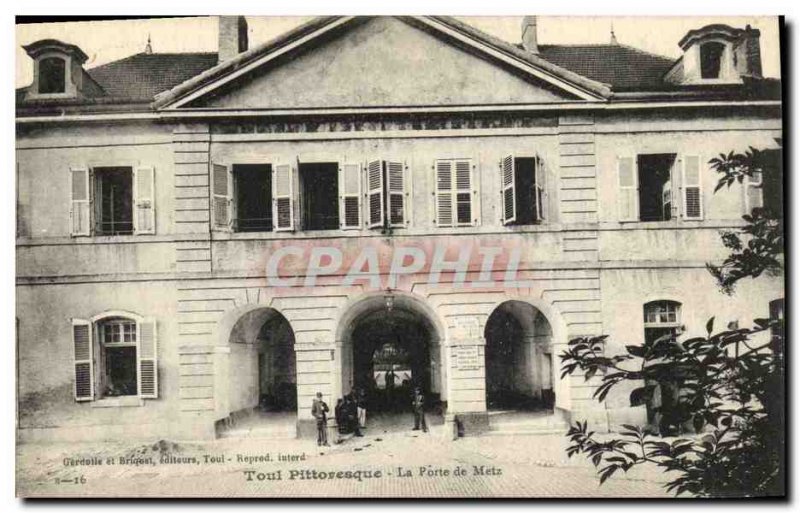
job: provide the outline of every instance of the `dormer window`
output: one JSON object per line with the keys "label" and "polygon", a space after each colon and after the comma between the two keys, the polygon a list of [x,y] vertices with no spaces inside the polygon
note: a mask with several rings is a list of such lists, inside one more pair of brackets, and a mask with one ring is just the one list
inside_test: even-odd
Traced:
{"label": "dormer window", "polygon": [[717,42],[710,42],[700,45],[700,57],[701,79],[716,79],[720,77],[722,59],[725,48],[724,44]]}
{"label": "dormer window", "polygon": [[45,39],[30,44],[23,47],[34,62],[34,80],[26,95],[26,99],[58,99],[98,96],[103,94],[102,90],[83,69],[83,65],[89,57],[77,46],[52,39]]}
{"label": "dormer window", "polygon": [[57,94],[66,92],[66,67],[64,59],[57,57],[42,58],[39,64],[39,69],[38,92],[41,94]]}

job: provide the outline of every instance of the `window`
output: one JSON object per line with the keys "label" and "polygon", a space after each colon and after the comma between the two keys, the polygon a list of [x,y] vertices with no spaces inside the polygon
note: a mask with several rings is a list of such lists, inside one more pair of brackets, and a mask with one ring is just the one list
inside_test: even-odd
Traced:
{"label": "window", "polygon": [[764,206],[763,201],[763,179],[761,171],[755,171],[744,179],[745,193],[745,214],[751,214],[754,208],[761,208]]}
{"label": "window", "polygon": [[235,206],[234,227],[234,231],[245,232],[273,231],[272,204],[272,165],[233,165]]}
{"label": "window", "polygon": [[769,302],[769,318],[772,323],[770,327],[770,334],[773,344],[781,344],[784,338],[785,320],[785,302],[783,298],[780,298]]}
{"label": "window", "polygon": [[155,233],[154,198],[154,170],[150,167],[99,167],[90,169],[85,167],[72,167],[70,171],[70,191],[71,195],[70,226],[72,236],[105,235],[115,235]]}
{"label": "window", "polygon": [[474,166],[470,159],[451,159],[447,160],[437,160],[434,165],[436,190],[435,199],[436,225],[444,227],[453,226],[472,226],[478,224],[477,195],[474,173]]}
{"label": "window", "polygon": [[407,168],[404,162],[389,160],[373,160],[366,163],[366,189],[367,215],[366,224],[368,228],[390,228],[405,227],[409,220],[409,213],[407,207]]}
{"label": "window", "polygon": [[143,398],[157,398],[157,360],[156,327],[154,319],[137,319],[115,315],[108,315],[94,321],[72,319],[72,331],[74,354],[75,398],[80,402],[109,397],[136,396]]}
{"label": "window", "polygon": [[[644,333],[645,345],[651,345],[663,337],[670,337],[677,336],[680,331],[680,303],[667,300],[661,300],[646,303],[643,308],[644,318]],[[665,381],[659,382],[649,382],[645,384],[654,387],[654,392],[646,404],[648,424],[657,424],[663,436],[674,427],[673,408],[677,400],[680,384],[679,380],[671,381]]]}
{"label": "window", "polygon": [[[681,191],[684,219],[702,219],[703,214],[700,163],[700,157],[688,155],[679,160],[676,154],[642,154],[635,157],[618,157],[618,177],[620,221],[670,221],[678,210],[675,197],[676,188]],[[676,166],[680,167],[680,188],[676,187]]]}
{"label": "window", "polygon": [[94,172],[95,198],[95,235],[117,235],[133,233],[133,185],[131,168],[96,168]]}
{"label": "window", "polygon": [[701,78],[706,79],[715,79],[720,77],[722,58],[725,48],[724,43],[714,42],[708,42],[700,46],[700,56]]}
{"label": "window", "polygon": [[102,363],[99,374],[99,390],[102,397],[124,396],[137,395],[136,349],[137,339],[136,321],[125,319],[110,319],[98,324],[99,344],[99,359]]}
{"label": "window", "polygon": [[301,229],[306,230],[331,230],[340,228],[339,217],[338,188],[338,163],[304,163],[299,165]]}
{"label": "window", "polygon": [[39,62],[39,72],[38,89],[40,94],[53,94],[64,93],[66,90],[66,63],[64,59],[57,57],[42,58]]}
{"label": "window", "polygon": [[545,175],[543,161],[538,157],[516,157],[509,155],[500,162],[501,176],[501,190],[502,220],[505,225],[528,225],[540,223],[544,220],[545,214],[544,202],[545,198]]}

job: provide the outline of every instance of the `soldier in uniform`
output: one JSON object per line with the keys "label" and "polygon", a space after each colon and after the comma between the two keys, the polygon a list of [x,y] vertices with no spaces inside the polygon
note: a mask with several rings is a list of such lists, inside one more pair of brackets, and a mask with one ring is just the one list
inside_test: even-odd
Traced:
{"label": "soldier in uniform", "polygon": [[322,392],[317,392],[312,404],[312,415],[316,420],[318,436],[318,441],[317,439],[318,446],[329,446],[327,438],[327,413],[329,409],[328,405],[322,400]]}
{"label": "soldier in uniform", "polygon": [[421,425],[423,432],[428,432],[425,416],[424,407],[425,399],[420,387],[416,387],[414,391],[412,403],[414,414],[415,425],[413,430],[419,430]]}

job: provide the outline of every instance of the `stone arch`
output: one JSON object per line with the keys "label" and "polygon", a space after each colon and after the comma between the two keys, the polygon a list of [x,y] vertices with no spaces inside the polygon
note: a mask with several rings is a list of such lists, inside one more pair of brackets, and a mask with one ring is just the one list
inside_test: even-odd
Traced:
{"label": "stone arch", "polygon": [[443,398],[445,393],[444,356],[445,324],[435,310],[420,296],[407,292],[393,290],[370,292],[351,299],[340,309],[340,313],[336,321],[335,342],[336,346],[334,366],[334,397],[340,397],[349,392],[354,384],[355,376],[355,351],[353,336],[360,322],[377,312],[388,310],[386,305],[387,297],[391,297],[392,310],[402,312],[425,328],[425,357],[429,366],[431,390]]}
{"label": "stone arch", "polygon": [[291,403],[295,408],[291,413],[296,414],[297,395],[296,382],[296,363],[294,351],[294,328],[288,318],[279,310],[267,304],[247,304],[227,312],[217,323],[215,339],[216,343],[214,364],[215,370],[215,411],[218,419],[223,418],[234,423],[240,418],[249,415],[262,407],[268,406],[275,403],[263,404],[267,395],[267,401],[273,401],[275,397],[268,385],[274,385],[272,373],[277,371],[268,367],[272,361],[264,357],[272,351],[263,334],[264,327],[268,327],[280,333],[282,338],[287,338],[291,349],[282,351],[290,355],[281,359],[291,368],[282,373],[287,374],[295,387],[291,392]]}
{"label": "stone arch", "polygon": [[[482,330],[485,335],[487,325],[492,314],[505,304],[512,303],[521,303],[531,307],[539,314],[532,320],[528,320],[521,323],[524,331],[529,334],[536,332],[535,324],[544,321],[549,329],[549,343],[551,350],[550,374],[552,378],[553,388],[555,396],[555,408],[567,411],[571,409],[570,390],[569,378],[560,379],[560,374],[558,354],[567,347],[569,337],[567,324],[558,310],[548,301],[541,298],[519,294],[513,294],[505,293],[503,297],[487,307]],[[538,328],[541,332],[542,325]]]}

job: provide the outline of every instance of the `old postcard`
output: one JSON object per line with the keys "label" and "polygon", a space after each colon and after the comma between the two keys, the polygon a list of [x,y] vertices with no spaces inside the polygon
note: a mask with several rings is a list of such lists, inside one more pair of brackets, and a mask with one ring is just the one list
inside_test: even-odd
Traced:
{"label": "old postcard", "polygon": [[401,498],[560,497],[732,497],[785,495],[783,157],[780,17],[549,17],[383,16],[260,17],[220,16],[16,24],[16,238],[17,494],[22,497],[344,497]]}

